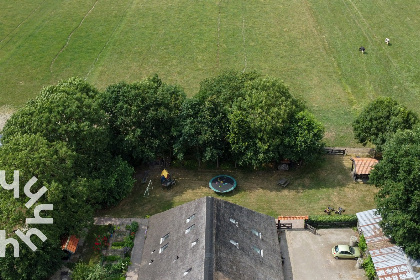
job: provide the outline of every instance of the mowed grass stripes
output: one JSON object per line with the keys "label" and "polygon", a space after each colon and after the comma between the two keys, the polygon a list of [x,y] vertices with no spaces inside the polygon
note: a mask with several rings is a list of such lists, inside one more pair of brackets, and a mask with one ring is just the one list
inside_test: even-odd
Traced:
{"label": "mowed grass stripes", "polygon": [[[100,89],[119,81],[134,82],[157,73],[165,82],[182,86],[190,97],[198,91],[200,81],[229,69],[240,71],[256,70],[264,74],[280,78],[290,87],[292,93],[304,99],[312,112],[326,127],[325,140],[329,146],[356,146],[351,129],[351,122],[365,104],[379,96],[390,96],[419,113],[420,51],[420,5],[416,1],[388,0],[379,1],[343,0],[325,1],[305,0],[277,1],[225,0],[218,1],[190,0],[159,1],[139,0],[52,0],[12,1],[0,0],[0,105],[19,106],[37,94],[42,87],[72,76],[85,78]],[[368,53],[363,55],[357,50],[362,44]],[[391,46],[384,44],[385,37],[391,38]]]}

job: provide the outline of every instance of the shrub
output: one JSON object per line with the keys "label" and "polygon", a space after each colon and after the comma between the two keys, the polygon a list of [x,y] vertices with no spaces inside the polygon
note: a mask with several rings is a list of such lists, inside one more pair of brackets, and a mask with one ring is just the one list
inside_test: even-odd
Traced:
{"label": "shrub", "polygon": [[76,280],[84,280],[88,279],[93,280],[102,280],[106,277],[107,273],[106,268],[102,267],[100,263],[90,265],[88,264],[81,263],[77,263],[71,275],[71,279]]}
{"label": "shrub", "polygon": [[126,230],[129,230],[131,232],[137,232],[138,228],[139,227],[138,222],[135,221],[133,222],[129,225],[126,226]]}
{"label": "shrub", "polygon": [[367,248],[366,239],[365,241],[364,235],[360,235],[359,240],[359,248],[363,251],[361,252],[365,252]]}
{"label": "shrub", "polygon": [[370,255],[365,259],[364,260],[362,266],[365,270],[365,274],[369,280],[374,280],[376,275],[376,271],[372,260]]}
{"label": "shrub", "polygon": [[103,249],[106,249],[109,245],[108,237],[105,234],[104,236],[98,235],[95,239],[94,246],[94,248],[93,246],[95,252],[99,252]]}
{"label": "shrub", "polygon": [[112,276],[115,276],[120,275],[118,276],[124,275],[127,270],[129,265],[130,265],[130,258],[126,257],[127,258],[121,259],[117,262],[119,263],[114,264],[110,267],[109,271]]}
{"label": "shrub", "polygon": [[72,279],[77,280],[82,280],[87,279],[90,273],[90,267],[88,264],[80,263],[77,263],[74,268],[71,275]]}
{"label": "shrub", "polygon": [[317,228],[336,228],[349,227],[353,227],[357,225],[357,216],[355,215],[311,215],[306,221],[306,223],[313,226]]}
{"label": "shrub", "polygon": [[116,261],[117,261],[121,259],[121,258],[120,256],[112,255],[108,255],[110,256],[106,256],[105,259],[107,261],[111,261],[109,262]]}
{"label": "shrub", "polygon": [[114,247],[120,247],[124,246],[125,242],[124,244],[124,241],[116,241],[114,242],[113,242],[111,246]]}

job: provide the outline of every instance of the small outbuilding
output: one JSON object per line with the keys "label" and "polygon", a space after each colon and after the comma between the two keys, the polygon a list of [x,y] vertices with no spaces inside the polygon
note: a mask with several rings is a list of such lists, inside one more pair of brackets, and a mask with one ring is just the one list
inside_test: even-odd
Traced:
{"label": "small outbuilding", "polygon": [[78,244],[79,240],[75,235],[71,235],[71,236],[63,238],[61,243],[61,247],[63,251],[64,250],[72,254],[74,254],[76,251]]}
{"label": "small outbuilding", "polygon": [[373,158],[351,158],[352,164],[352,174],[354,181],[358,180],[367,181],[369,178],[370,173],[373,168],[378,162],[379,161]]}

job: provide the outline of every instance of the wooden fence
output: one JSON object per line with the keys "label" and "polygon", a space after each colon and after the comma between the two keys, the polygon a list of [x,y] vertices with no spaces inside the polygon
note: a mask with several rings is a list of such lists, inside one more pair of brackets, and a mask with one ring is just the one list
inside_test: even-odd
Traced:
{"label": "wooden fence", "polygon": [[292,223],[278,223],[277,226],[278,229],[292,229]]}
{"label": "wooden fence", "polygon": [[317,233],[316,234],[317,229],[314,227],[310,225],[305,223],[305,229],[307,229],[311,232],[316,235]]}

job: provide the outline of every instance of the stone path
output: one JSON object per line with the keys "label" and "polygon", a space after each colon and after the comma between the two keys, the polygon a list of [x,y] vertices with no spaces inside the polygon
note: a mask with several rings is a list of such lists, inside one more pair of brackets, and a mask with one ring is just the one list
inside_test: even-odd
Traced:
{"label": "stone path", "polygon": [[134,242],[134,246],[131,253],[131,264],[128,268],[126,275],[126,280],[138,280],[138,277],[141,261],[145,238],[147,233],[148,219],[134,218],[119,218],[101,217],[97,217],[93,219],[95,225],[106,225],[110,224],[117,225],[125,225],[135,221],[138,222],[139,226]]}

